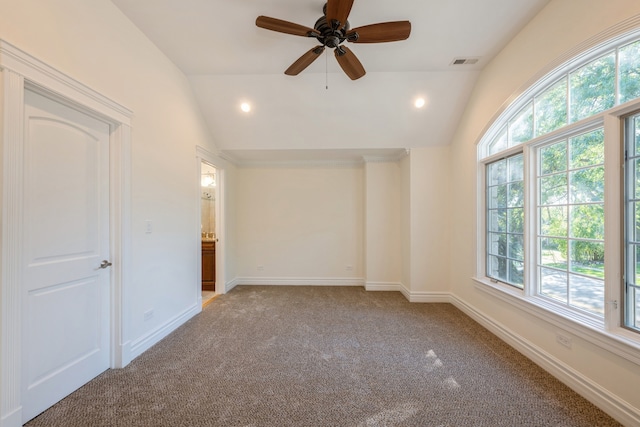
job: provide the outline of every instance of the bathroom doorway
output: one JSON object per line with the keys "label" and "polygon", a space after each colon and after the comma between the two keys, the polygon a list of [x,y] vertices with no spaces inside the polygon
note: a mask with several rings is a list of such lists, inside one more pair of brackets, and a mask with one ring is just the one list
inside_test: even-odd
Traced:
{"label": "bathroom doorway", "polygon": [[219,177],[218,172],[214,166],[202,160],[201,165],[201,181],[200,201],[201,211],[201,251],[202,257],[201,266],[202,270],[201,274],[202,284],[202,300],[203,306],[212,300],[216,294],[216,245],[218,242],[218,232],[217,203],[219,192]]}

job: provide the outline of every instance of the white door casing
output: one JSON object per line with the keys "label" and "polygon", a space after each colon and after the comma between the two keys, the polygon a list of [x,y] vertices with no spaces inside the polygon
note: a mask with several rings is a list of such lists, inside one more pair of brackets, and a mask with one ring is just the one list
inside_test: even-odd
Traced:
{"label": "white door casing", "polygon": [[59,100],[63,103],[109,124],[109,202],[111,222],[109,227],[110,259],[113,263],[109,276],[109,298],[111,315],[109,365],[113,368],[124,367],[132,360],[130,332],[130,287],[126,285],[130,280],[131,238],[131,111],[7,42],[0,39],[0,159],[2,163],[2,174],[0,194],[2,201],[0,223],[2,227],[0,253],[0,427],[15,427],[23,425],[23,364],[27,357],[23,352],[23,306],[22,302],[24,277],[23,238],[26,234],[25,225],[25,188],[24,105],[25,87],[40,93]]}
{"label": "white door casing", "polygon": [[100,267],[102,261],[109,259],[109,124],[32,91],[25,91],[24,166],[24,193],[22,310],[22,379],[23,423],[34,417],[108,368],[110,359],[109,336],[110,269]]}

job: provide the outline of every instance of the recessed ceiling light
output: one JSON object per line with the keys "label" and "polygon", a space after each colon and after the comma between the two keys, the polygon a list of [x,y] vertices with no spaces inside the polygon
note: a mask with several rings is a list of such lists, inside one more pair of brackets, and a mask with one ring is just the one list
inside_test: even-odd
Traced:
{"label": "recessed ceiling light", "polygon": [[425,106],[426,102],[424,98],[420,97],[415,100],[414,104],[416,108],[421,108]]}
{"label": "recessed ceiling light", "polygon": [[243,102],[240,107],[243,112],[247,113],[251,111],[251,106],[249,103]]}

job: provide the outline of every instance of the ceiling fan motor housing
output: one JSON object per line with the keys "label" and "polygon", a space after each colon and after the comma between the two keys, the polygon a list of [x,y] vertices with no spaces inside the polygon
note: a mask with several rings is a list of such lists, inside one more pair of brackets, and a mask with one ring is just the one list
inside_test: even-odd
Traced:
{"label": "ceiling fan motor housing", "polygon": [[347,39],[346,33],[351,29],[348,20],[342,28],[338,29],[334,29],[328,22],[326,16],[322,16],[315,22],[314,28],[320,35],[313,35],[317,40],[325,46],[332,48],[337,47]]}

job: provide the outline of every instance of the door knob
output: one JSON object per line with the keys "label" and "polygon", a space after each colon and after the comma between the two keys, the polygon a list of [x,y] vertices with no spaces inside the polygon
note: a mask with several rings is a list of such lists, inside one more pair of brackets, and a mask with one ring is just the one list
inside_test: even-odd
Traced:
{"label": "door knob", "polygon": [[106,260],[103,260],[101,263],[99,268],[102,269],[104,269],[112,265],[112,263]]}

